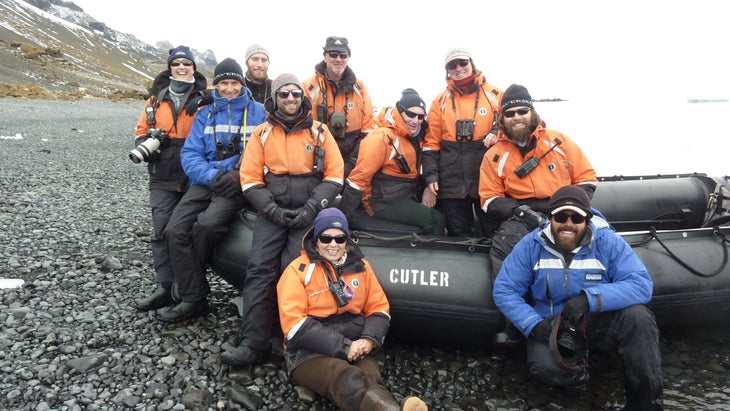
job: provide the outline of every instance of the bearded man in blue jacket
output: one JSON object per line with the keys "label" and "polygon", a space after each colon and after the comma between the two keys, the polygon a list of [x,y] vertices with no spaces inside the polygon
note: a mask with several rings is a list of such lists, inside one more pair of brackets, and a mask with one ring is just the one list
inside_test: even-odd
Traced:
{"label": "bearded man in blue jacket", "polygon": [[624,239],[615,232],[598,210],[592,209],[586,192],[578,186],[569,185],[561,188],[552,196],[548,207],[549,223],[524,237],[506,258],[495,281],[493,295],[495,303],[505,316],[527,337],[527,358],[529,371],[536,379],[546,384],[565,387],[568,392],[577,393],[588,385],[587,350],[617,351],[622,363],[626,386],[626,410],[663,410],[663,394],[659,334],[654,315],[645,305],[652,298],[653,282],[644,265]]}

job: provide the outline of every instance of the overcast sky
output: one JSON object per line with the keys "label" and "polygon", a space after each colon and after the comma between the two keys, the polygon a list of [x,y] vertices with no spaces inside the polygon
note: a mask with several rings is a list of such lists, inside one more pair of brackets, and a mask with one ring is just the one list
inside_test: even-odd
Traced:
{"label": "overcast sky", "polygon": [[435,1],[436,5],[418,1],[374,0],[365,2],[276,0],[260,2],[212,0],[203,1],[131,0],[112,2],[93,0],[72,0],[88,14],[118,31],[129,33],[150,44],[167,39],[174,45],[185,44],[199,50],[211,49],[219,60],[231,56],[243,64],[245,50],[251,43],[260,43],[270,51],[270,76],[290,71],[302,79],[312,75],[314,65],[320,61],[326,37],[332,35],[348,37],[352,51],[349,65],[368,87],[376,105],[393,104],[403,88],[414,87],[428,103],[444,88],[444,57],[448,47],[461,46],[471,51],[476,66],[483,71],[490,82],[504,89],[513,82],[527,86],[534,98],[560,97],[570,99],[612,97],[625,100],[628,106],[646,105],[658,98],[730,98],[730,83],[728,3],[721,1],[548,1],[532,0],[510,1]]}

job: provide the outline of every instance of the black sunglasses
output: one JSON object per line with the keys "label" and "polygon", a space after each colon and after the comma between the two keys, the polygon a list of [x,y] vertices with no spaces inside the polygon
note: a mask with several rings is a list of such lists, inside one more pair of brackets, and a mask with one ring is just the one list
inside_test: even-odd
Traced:
{"label": "black sunglasses", "polygon": [[457,65],[461,67],[465,67],[469,64],[469,60],[463,59],[457,59],[450,62],[446,64],[447,69],[452,70],[456,69]]}
{"label": "black sunglasses", "polygon": [[578,214],[568,214],[564,212],[560,212],[551,216],[557,222],[561,224],[566,223],[569,217],[573,224],[582,224],[587,218]]}
{"label": "black sunglasses", "polygon": [[334,59],[338,57],[344,60],[345,59],[346,59],[350,56],[346,53],[330,52],[328,52],[329,57]]}
{"label": "black sunglasses", "polygon": [[288,98],[290,94],[296,99],[300,99],[303,95],[303,91],[298,89],[293,89],[295,90],[279,90],[276,95],[280,98],[284,99]]}
{"label": "black sunglasses", "polygon": [[194,63],[190,62],[174,61],[170,63],[171,68],[172,67],[176,67],[180,65],[182,65],[188,67],[193,66],[193,64]]}
{"label": "black sunglasses", "polygon": [[517,114],[521,116],[523,116],[527,114],[532,110],[528,108],[522,108],[524,109],[520,109],[509,111],[507,111],[503,112],[504,117],[508,118],[512,118]]}
{"label": "black sunglasses", "polygon": [[413,118],[417,118],[420,120],[424,120],[424,119],[426,115],[424,114],[417,114],[412,112],[408,110],[404,110],[404,112],[408,117]]}
{"label": "black sunglasses", "polygon": [[347,238],[347,236],[343,234],[333,236],[333,235],[324,234],[320,234],[318,237],[319,241],[323,243],[324,244],[330,244],[333,239],[337,244],[342,244],[346,242]]}

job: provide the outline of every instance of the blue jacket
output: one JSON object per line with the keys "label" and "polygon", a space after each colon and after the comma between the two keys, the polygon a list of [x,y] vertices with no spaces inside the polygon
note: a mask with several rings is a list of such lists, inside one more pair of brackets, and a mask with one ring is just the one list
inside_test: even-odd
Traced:
{"label": "blue jacket", "polygon": [[[584,291],[588,298],[590,313],[617,310],[633,305],[649,303],[653,292],[653,281],[644,265],[625,240],[615,232],[595,208],[587,233],[591,240],[579,248],[568,268],[562,253],[553,243],[549,223],[546,227],[536,229],[521,239],[505,260],[495,281],[493,292],[494,302],[503,314],[525,335],[529,335],[534,327],[545,318],[557,316],[567,300]],[[531,304],[526,303],[528,292],[531,297]]]}
{"label": "blue jacket", "polygon": [[[243,88],[239,96],[232,99],[222,98],[215,89],[212,94],[213,102],[199,110],[181,152],[181,160],[183,168],[190,180],[191,185],[195,184],[210,187],[213,179],[219,171],[230,171],[236,168],[250,136],[255,127],[266,120],[266,113],[262,104],[253,100],[250,90]],[[229,143],[233,143],[233,150],[222,156],[216,149],[218,140],[224,149],[228,148]],[[240,130],[245,126],[245,139],[240,138]],[[246,120],[242,117],[245,109],[247,113]]]}

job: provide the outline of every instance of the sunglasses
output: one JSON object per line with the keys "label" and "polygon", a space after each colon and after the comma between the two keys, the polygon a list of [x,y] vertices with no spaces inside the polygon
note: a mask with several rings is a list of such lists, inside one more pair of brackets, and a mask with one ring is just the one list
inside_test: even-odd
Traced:
{"label": "sunglasses", "polygon": [[456,69],[457,65],[462,68],[467,66],[469,64],[469,60],[463,59],[458,59],[450,62],[446,65],[447,69],[452,70]]}
{"label": "sunglasses", "polygon": [[557,222],[561,224],[566,223],[569,217],[573,224],[582,224],[586,219],[585,217],[578,214],[568,214],[563,212],[559,212],[551,217]]}
{"label": "sunglasses", "polygon": [[303,95],[303,91],[298,89],[293,89],[295,90],[279,90],[276,95],[280,98],[284,99],[288,98],[290,94],[296,99],[300,99]]}
{"label": "sunglasses", "polygon": [[194,66],[192,62],[184,61],[172,61],[170,64],[171,67],[176,67],[182,65],[186,67]]}
{"label": "sunglasses", "polygon": [[522,108],[524,109],[520,109],[509,111],[507,111],[503,112],[504,117],[508,118],[512,118],[516,115],[518,115],[523,116],[527,114],[532,110],[528,108]]}
{"label": "sunglasses", "polygon": [[333,236],[333,235],[324,234],[320,234],[318,237],[319,241],[324,244],[330,244],[333,240],[338,244],[343,244],[347,241],[347,236],[343,234]]}
{"label": "sunglasses", "polygon": [[404,110],[404,113],[410,118],[417,118],[420,120],[424,120],[424,119],[426,115],[424,114],[417,114],[412,112],[408,110]]}
{"label": "sunglasses", "polygon": [[328,52],[329,57],[335,59],[338,57],[343,60],[348,58],[350,56],[346,53],[330,52]]}

